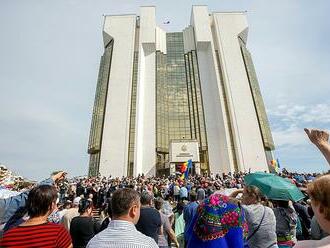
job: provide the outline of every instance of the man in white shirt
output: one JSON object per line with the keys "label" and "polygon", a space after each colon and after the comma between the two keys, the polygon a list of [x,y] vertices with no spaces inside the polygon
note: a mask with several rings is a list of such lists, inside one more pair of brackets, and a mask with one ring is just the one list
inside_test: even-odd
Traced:
{"label": "man in white shirt", "polygon": [[129,188],[125,188],[123,189],[119,189],[114,192],[111,200],[112,214],[112,219],[107,228],[92,238],[88,243],[87,248],[112,248],[116,247],[127,248],[156,248],[158,247],[155,241],[151,238],[141,233],[135,228],[135,224],[138,222],[140,215],[140,207],[141,209],[140,197],[137,191]]}
{"label": "man in white shirt", "polygon": [[79,203],[81,199],[80,197],[76,197],[73,202],[73,207],[67,210],[61,219],[61,224],[63,224],[65,228],[69,231],[70,231],[70,227],[71,221],[74,217],[79,216],[78,209]]}

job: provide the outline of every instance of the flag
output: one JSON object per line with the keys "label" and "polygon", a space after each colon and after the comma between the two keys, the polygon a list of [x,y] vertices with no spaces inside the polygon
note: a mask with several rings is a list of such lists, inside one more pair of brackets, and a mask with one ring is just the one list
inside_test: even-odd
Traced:
{"label": "flag", "polygon": [[191,169],[192,167],[192,160],[190,159],[186,162],[188,162],[188,169]]}
{"label": "flag", "polygon": [[270,165],[271,163],[271,166],[277,174],[279,172],[279,168],[277,160],[273,160],[275,159],[271,160]]}
{"label": "flag", "polygon": [[190,169],[192,168],[192,160],[190,159],[186,162],[185,162],[181,168],[181,174],[182,172],[181,179],[183,179],[188,178],[189,170]]}
{"label": "flag", "polygon": [[185,179],[186,175],[186,173],[188,170],[188,162],[185,162],[181,167],[181,174],[182,172],[181,178],[182,180]]}
{"label": "flag", "polygon": [[276,160],[278,168],[280,168],[280,165],[278,157]]}
{"label": "flag", "polygon": [[186,162],[184,163],[183,163],[180,169],[180,172],[183,173],[187,170],[187,162]]}

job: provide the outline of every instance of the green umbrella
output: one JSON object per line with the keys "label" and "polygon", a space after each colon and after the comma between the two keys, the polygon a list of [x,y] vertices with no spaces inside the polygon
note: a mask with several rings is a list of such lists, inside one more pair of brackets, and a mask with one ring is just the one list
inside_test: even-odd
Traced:
{"label": "green umbrella", "polygon": [[258,187],[264,195],[268,197],[268,199],[277,200],[291,200],[295,202],[300,200],[305,197],[301,191],[288,179],[280,177],[276,175],[270,173],[256,172],[257,173],[252,173],[245,176],[244,179],[246,185]]}

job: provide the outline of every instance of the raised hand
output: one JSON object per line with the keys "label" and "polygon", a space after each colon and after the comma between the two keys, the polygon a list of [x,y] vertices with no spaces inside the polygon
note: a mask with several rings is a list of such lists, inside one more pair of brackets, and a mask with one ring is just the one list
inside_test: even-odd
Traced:
{"label": "raised hand", "polygon": [[315,144],[322,153],[330,165],[330,145],[328,141],[329,141],[329,134],[328,132],[324,130],[314,129],[308,129],[306,128],[304,129],[310,140],[313,144]]}
{"label": "raised hand", "polygon": [[321,145],[325,143],[328,143],[329,137],[329,133],[327,131],[316,129],[309,129],[305,128],[304,130],[312,143],[314,143],[316,145]]}
{"label": "raised hand", "polygon": [[66,172],[62,171],[59,171],[59,172],[51,176],[51,177],[55,183],[65,178]]}

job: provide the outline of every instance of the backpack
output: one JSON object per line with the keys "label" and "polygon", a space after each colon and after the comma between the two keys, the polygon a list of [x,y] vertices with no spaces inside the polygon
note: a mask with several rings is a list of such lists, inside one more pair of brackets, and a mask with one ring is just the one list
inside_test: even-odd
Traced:
{"label": "backpack", "polygon": [[292,213],[290,214],[288,214],[286,210],[282,208],[279,208],[279,211],[281,216],[286,222],[288,227],[287,230],[279,233],[277,233],[278,238],[279,237],[285,237],[292,236],[293,232],[297,225],[297,219],[299,218],[295,218],[296,216],[295,214],[294,216],[294,211],[291,209],[288,210]]}

